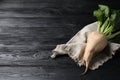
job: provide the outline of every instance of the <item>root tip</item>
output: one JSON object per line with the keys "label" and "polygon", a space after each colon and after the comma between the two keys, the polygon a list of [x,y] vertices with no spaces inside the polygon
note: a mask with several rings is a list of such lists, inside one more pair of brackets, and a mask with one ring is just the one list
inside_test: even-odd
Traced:
{"label": "root tip", "polygon": [[84,72],[79,75],[82,76],[86,74],[88,70],[87,66]]}
{"label": "root tip", "polygon": [[84,61],[85,63],[85,65],[86,67],[84,72],[79,75],[82,76],[86,74],[88,70],[88,66],[89,66],[88,62]]}

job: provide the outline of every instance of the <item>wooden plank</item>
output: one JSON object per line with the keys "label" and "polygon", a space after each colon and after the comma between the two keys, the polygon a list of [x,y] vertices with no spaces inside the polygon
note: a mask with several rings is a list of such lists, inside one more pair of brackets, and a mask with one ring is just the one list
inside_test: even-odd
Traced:
{"label": "wooden plank", "polygon": [[[1,73],[0,71],[0,76],[1,80],[61,80],[61,76],[62,78],[62,80],[65,80],[69,78],[68,77],[69,76],[70,76],[69,79],[70,78],[72,78],[68,80],[72,80],[74,79],[79,80],[77,79],[81,80],[78,78],[76,77],[80,77],[77,75],[78,76],[70,74],[69,71],[73,71],[74,74],[75,74],[77,73],[73,70],[77,70],[74,68],[66,68],[66,71],[63,71],[65,70],[61,68],[59,69],[52,67],[1,67],[0,69]],[[63,74],[64,72],[64,76]]]}
{"label": "wooden plank", "polygon": [[[76,7],[81,6],[77,3],[79,2],[80,3],[85,3],[83,4],[82,5],[82,6],[86,3],[83,1],[78,1],[80,0],[76,1],[64,1],[66,0],[62,1],[58,0],[54,2],[27,2],[17,3],[11,2],[13,3],[7,2],[2,2],[0,6],[0,9],[4,8],[2,9],[11,8],[19,8],[17,9],[22,8],[39,8],[52,7],[69,7],[67,6],[72,7]],[[91,2],[90,1],[90,3],[91,3]]]}
{"label": "wooden plank", "polygon": [[[110,5],[112,7],[117,8],[116,5],[117,6],[120,7],[118,6],[120,2],[118,1],[112,1],[114,2],[108,1],[83,1],[75,0],[77,1],[71,0],[67,1],[69,0],[64,0],[60,1],[62,0],[57,0],[54,2],[50,1],[52,2],[47,1],[49,2],[29,2],[31,1],[23,2],[19,3],[21,2],[17,2],[17,3],[13,1],[14,2],[6,2],[3,0],[3,2],[1,2],[0,9],[4,8],[2,9],[6,8],[4,9],[11,8],[19,8],[17,9],[22,8],[38,8],[53,7],[66,7],[64,8],[69,7],[77,8],[80,7],[85,7],[87,5],[88,6],[92,6],[90,7],[94,6],[95,8],[95,5],[99,4],[103,4]],[[43,0],[38,0],[41,1]],[[112,6],[113,4],[114,6]]]}
{"label": "wooden plank", "polygon": [[[6,17],[0,18],[0,26],[3,27],[3,26],[8,27],[68,27],[66,28],[72,27],[76,28],[79,27],[75,25],[83,25],[83,24],[86,25],[88,23],[94,22],[95,20],[92,16],[88,15],[89,16],[83,15],[79,15],[81,16],[75,16],[71,17],[73,16],[66,17],[68,16],[64,17],[30,17],[32,16],[28,17],[30,16],[26,17],[20,17],[16,18],[12,17],[8,18],[10,17]],[[88,19],[86,20],[82,18],[86,17],[90,19],[89,21]],[[81,23],[82,21],[82,24]]]}
{"label": "wooden plank", "polygon": [[[112,75],[112,76],[103,74],[99,73],[102,71],[97,71],[99,75],[87,75],[87,77],[80,77],[79,73],[75,71],[80,71],[79,69],[73,68],[69,69],[71,68],[66,68],[65,67],[66,71],[63,69],[57,69],[53,67],[45,67],[47,68],[43,67],[1,67],[0,70],[1,71],[0,74],[1,74],[0,76],[1,80],[19,80],[23,79],[28,80],[61,80],[61,76],[62,78],[62,80],[69,80],[67,79],[71,80],[75,79],[76,80],[84,80],[88,79],[90,80],[94,80],[98,79],[97,80],[101,79],[110,80],[116,79],[117,80],[120,78],[117,76],[115,76],[120,74],[114,72],[110,72],[113,70],[105,70],[108,71],[110,73],[114,73],[115,75]],[[76,75],[72,75],[70,72],[74,73]],[[94,77],[95,76],[97,77]]]}
{"label": "wooden plank", "polygon": [[[29,39],[27,40],[32,39],[37,39],[38,40],[42,38],[48,38],[46,39],[51,38],[49,39],[54,38],[61,38],[61,39],[66,37],[67,38],[72,34],[70,33],[75,32],[70,29],[61,27],[60,29],[60,27],[56,29],[54,27],[52,28],[53,27],[47,28],[45,28],[41,27],[43,28],[35,27],[5,27],[7,28],[2,27],[1,30],[0,34],[1,40],[10,39],[8,38],[12,38],[15,39],[13,38],[18,39],[16,38],[20,39],[19,38],[23,39],[21,38],[25,39]],[[60,31],[59,32],[59,33],[56,32]],[[60,33],[62,34],[59,34]]]}
{"label": "wooden plank", "polygon": [[[9,61],[9,56],[11,60],[17,59],[14,55],[18,54],[17,55],[21,54],[26,55],[26,57],[23,56],[23,58],[27,59],[27,56],[28,56],[28,59],[32,59],[33,56],[39,53],[42,53],[42,50],[45,55],[45,52],[43,51],[51,51],[54,47],[55,49],[55,45],[64,43],[68,41],[71,35],[72,34],[70,34],[68,29],[60,28],[57,29],[53,28],[43,28],[31,27],[33,28],[29,27],[3,27],[1,28],[0,29],[1,29],[0,36],[0,47],[1,59],[4,59],[4,61],[2,60],[0,61],[3,61],[3,65],[6,60],[6,57]],[[57,34],[58,30],[61,34]],[[48,52],[46,53],[50,53],[52,52]],[[25,54],[29,54],[27,55]],[[67,37],[64,37],[65,36]],[[50,54],[49,55],[50,57]]]}
{"label": "wooden plank", "polygon": [[[38,11],[37,12],[43,11],[44,13],[45,11],[49,13],[53,13],[53,14],[55,13],[59,15],[63,14],[63,15],[67,14],[66,16],[71,14],[76,15],[78,15],[82,13],[85,14],[89,14],[99,6],[96,5],[101,4],[105,4],[110,6],[111,8],[118,9],[120,8],[119,5],[120,3],[118,2],[114,2],[110,3],[106,2],[107,3],[103,2],[105,3],[95,2],[97,3],[93,2],[88,3],[90,4],[84,3],[80,3],[79,5],[76,1],[75,5],[74,3],[65,3],[61,5],[59,2],[59,4],[53,3],[48,3],[50,4],[46,3],[2,3],[0,6],[0,10],[3,11],[11,11],[11,13],[14,11],[18,12],[19,10],[19,13],[24,12],[31,12],[32,9],[32,12]],[[111,5],[115,4],[114,5],[114,6]]]}
{"label": "wooden plank", "polygon": [[7,19],[4,18],[0,20],[0,26],[6,26],[11,27],[9,26],[14,27],[45,27],[43,26],[47,27],[46,26],[48,27],[52,25],[52,27],[56,27],[58,25],[56,24],[61,25],[58,23],[62,23],[64,21],[60,20],[63,18],[46,18],[42,17],[44,18],[5,18]]}
{"label": "wooden plank", "polygon": [[[118,76],[120,71],[119,66],[116,65],[116,60],[113,60],[107,63],[98,70],[93,71],[89,71],[89,74],[87,74],[84,76],[80,77],[80,73],[82,72],[84,68],[83,67],[79,68],[79,67],[75,65],[71,66],[70,65],[66,66],[62,66],[65,64],[58,63],[56,63],[60,65],[59,66],[53,65],[52,66],[46,65],[40,66],[42,65],[36,66],[19,66],[15,65],[9,66],[1,66],[0,69],[0,77],[2,80],[6,79],[4,80],[19,80],[23,79],[28,80],[41,80],[39,79],[46,80],[61,80],[61,76],[63,80],[69,79],[70,80],[74,80],[72,79],[79,80],[87,80],[85,79],[93,80],[97,80],[95,79],[100,80],[98,79],[112,80],[114,79],[119,80],[119,76]],[[114,66],[110,66],[112,65],[114,64]],[[48,64],[50,63],[49,61]]]}
{"label": "wooden plank", "polygon": [[[98,1],[94,2],[90,1],[89,4],[85,1],[77,2],[79,1],[63,1],[59,2],[59,0],[54,3],[49,3],[49,4],[45,2],[43,4],[42,2],[38,3],[31,2],[23,3],[25,2],[19,3],[14,3],[6,2],[2,2],[2,4],[0,6],[0,11],[4,11],[0,13],[2,14],[1,15],[0,17],[11,17],[9,16],[13,17],[11,16],[17,17],[21,17],[19,16],[24,17],[31,16],[31,14],[28,13],[34,12],[32,13],[32,16],[36,17],[45,16],[43,17],[47,16],[49,16],[47,17],[55,15],[60,16],[71,16],[75,15],[73,16],[78,16],[82,14],[88,14],[92,15],[94,9],[96,9],[98,4],[104,4],[108,5],[112,8],[118,9],[120,8],[119,6],[120,2],[113,2],[109,1],[111,2],[106,1],[105,3],[105,1],[103,2],[101,1],[100,3],[99,1],[97,2]],[[22,12],[24,14],[19,14]],[[111,5],[115,4],[114,5],[114,6]],[[27,12],[28,14],[28,15],[26,14]],[[47,15],[42,15],[45,14]],[[35,15],[34,13],[35,11]],[[40,15],[39,13],[40,11]],[[12,15],[13,14],[15,15]]]}
{"label": "wooden plank", "polygon": [[53,73],[53,71],[51,72],[45,71],[48,70],[41,67],[1,67],[0,69],[1,73],[0,71],[0,76],[1,80],[53,80],[55,75],[57,74]]}
{"label": "wooden plank", "polygon": [[63,8],[65,9],[61,8],[46,8],[42,9],[14,9],[12,10],[0,9],[0,18],[7,17],[71,17],[69,16],[74,17],[75,16],[76,17],[77,16],[84,15],[89,13],[90,15],[90,11],[87,11],[87,12],[79,8],[65,8],[67,9]]}
{"label": "wooden plank", "polygon": [[[27,3],[31,2],[31,3],[35,2],[39,3],[38,2],[42,3],[43,2],[48,2],[46,3],[53,2],[58,2],[56,1],[61,2],[65,1],[64,2],[67,0],[61,0],[63,1],[59,0],[2,0],[2,2],[15,3],[26,3],[27,1]],[[75,0],[71,0],[66,2],[75,2],[80,0],[73,1]]]}

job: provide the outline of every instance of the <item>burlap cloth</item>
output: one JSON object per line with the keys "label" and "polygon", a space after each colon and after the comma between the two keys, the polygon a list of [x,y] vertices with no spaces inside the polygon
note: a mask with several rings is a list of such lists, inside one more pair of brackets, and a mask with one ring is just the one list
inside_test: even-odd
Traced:
{"label": "burlap cloth", "polygon": [[[84,50],[86,44],[86,40],[88,33],[93,32],[91,31],[96,31],[97,29],[97,22],[93,22],[95,23],[92,23],[88,25],[87,25],[82,29],[74,36],[65,44],[61,44],[56,46],[56,47],[52,52],[54,53],[50,56],[53,58],[54,58],[58,55],[61,55],[68,54],[70,58],[71,57],[75,62],[77,62],[79,66],[84,65],[82,58],[79,60],[78,61],[79,55],[83,54],[83,50]],[[110,59],[112,59],[112,56],[115,55],[116,49],[117,51],[120,47],[120,44],[109,42],[108,43],[108,44],[104,50],[97,55],[93,57],[91,63],[90,61],[90,66],[88,67],[92,70],[95,70],[96,69],[104,63]]]}

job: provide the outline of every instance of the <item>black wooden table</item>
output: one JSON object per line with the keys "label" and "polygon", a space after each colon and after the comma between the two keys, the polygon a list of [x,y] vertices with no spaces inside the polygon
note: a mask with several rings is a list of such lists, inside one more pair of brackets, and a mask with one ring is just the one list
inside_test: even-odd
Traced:
{"label": "black wooden table", "polygon": [[95,16],[94,18],[92,14],[93,10],[97,9],[97,5],[100,4],[104,4],[108,5],[112,8],[116,9],[120,9],[120,2],[116,0],[110,0],[112,1],[106,0],[0,0],[0,80],[120,80],[120,52],[118,51],[111,61],[110,60],[101,67],[98,69],[94,71],[90,71],[84,76],[80,77],[80,73],[84,71],[84,67],[80,67],[71,59],[67,56],[64,56],[56,58],[55,60],[50,58],[52,48],[53,50],[57,44],[61,44],[66,42],[80,30],[81,28],[90,23],[96,21]]}

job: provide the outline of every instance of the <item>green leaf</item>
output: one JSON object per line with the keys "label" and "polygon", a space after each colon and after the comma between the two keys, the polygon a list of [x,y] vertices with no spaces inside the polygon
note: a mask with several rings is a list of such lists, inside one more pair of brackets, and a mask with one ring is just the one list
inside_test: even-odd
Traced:
{"label": "green leaf", "polygon": [[101,11],[102,10],[107,18],[109,15],[109,7],[105,5],[98,5]]}
{"label": "green leaf", "polygon": [[98,22],[98,27],[97,31],[102,33],[106,35],[105,36],[109,39],[107,40],[113,39],[118,35],[120,35],[120,10],[114,10],[109,8],[108,6],[104,5],[98,5],[99,7],[99,9],[94,11],[94,14],[93,15],[97,18]]}
{"label": "green leaf", "polygon": [[103,18],[103,14],[101,10],[99,9],[97,10],[95,10],[93,14],[94,14],[94,15],[98,20],[102,22]]}

